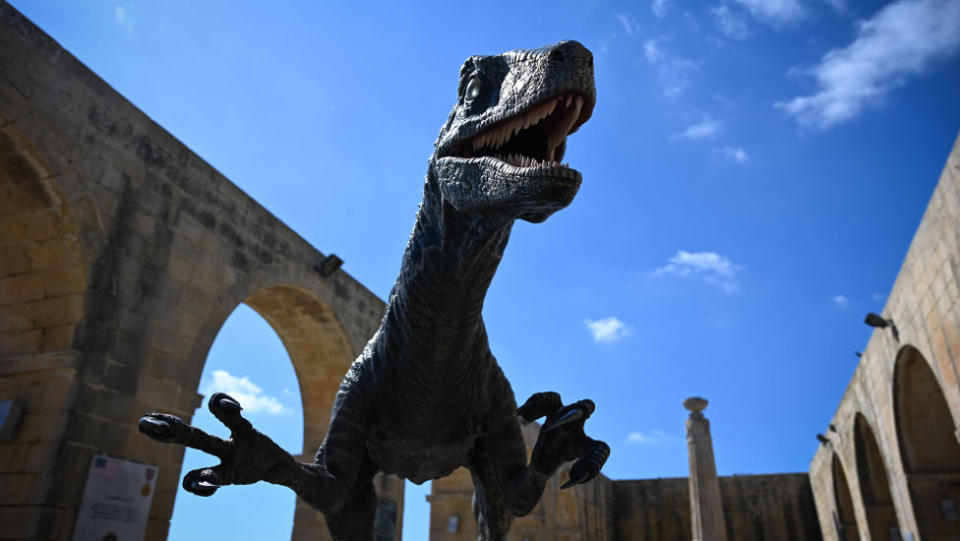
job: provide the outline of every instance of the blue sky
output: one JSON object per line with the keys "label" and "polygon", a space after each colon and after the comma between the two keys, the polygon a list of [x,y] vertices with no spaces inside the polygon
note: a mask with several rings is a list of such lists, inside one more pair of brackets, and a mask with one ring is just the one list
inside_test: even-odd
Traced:
{"label": "blue sky", "polygon": [[[867,311],[880,311],[960,125],[960,0],[768,0],[507,3],[333,4],[282,2],[70,2],[14,0],[16,6],[131,101],[321,250],[344,258],[344,269],[384,299],[392,285],[414,217],[433,140],[455,99],[458,70],[465,57],[576,39],[594,51],[598,101],[592,120],[568,141],[567,161],[585,176],[574,204],[540,225],[518,223],[484,308],[491,344],[520,401],[538,390],[558,390],[568,401],[590,396],[599,406],[587,430],[613,447],[605,473],[613,479],[686,476],[682,399],[695,394],[709,398],[718,471],[724,474],[806,471],[817,445],[814,435],[824,430],[870,335],[862,320]],[[200,391],[217,384],[248,394],[253,421],[293,450],[300,445],[293,370],[272,330],[249,309],[240,309],[229,319],[210,354]],[[218,505],[231,515],[216,525],[219,537],[235,531],[238,539],[279,538],[255,529],[277,524],[288,530],[293,498],[268,488],[236,486],[208,500],[178,496],[171,539],[199,538],[198,505]],[[423,487],[408,491],[405,537],[426,539],[426,512]]]}

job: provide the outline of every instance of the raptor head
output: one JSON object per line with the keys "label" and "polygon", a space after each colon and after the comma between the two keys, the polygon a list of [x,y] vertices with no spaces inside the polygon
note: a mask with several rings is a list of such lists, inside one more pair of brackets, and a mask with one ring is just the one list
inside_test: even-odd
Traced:
{"label": "raptor head", "polygon": [[533,50],[517,50],[494,56],[472,56],[461,67],[457,102],[439,136],[432,161],[444,200],[460,212],[496,212],[538,223],[571,202],[581,183],[581,173],[561,163],[565,152],[567,136],[577,130],[591,116],[596,99],[592,53],[576,41],[564,41],[551,46]]}

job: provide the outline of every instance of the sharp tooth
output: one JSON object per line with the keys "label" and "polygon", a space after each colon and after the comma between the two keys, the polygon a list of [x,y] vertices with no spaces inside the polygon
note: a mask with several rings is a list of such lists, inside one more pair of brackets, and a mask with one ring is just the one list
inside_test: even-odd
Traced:
{"label": "sharp tooth", "polygon": [[566,97],[565,104],[566,107],[569,107],[573,98],[573,96],[572,94],[568,94]]}

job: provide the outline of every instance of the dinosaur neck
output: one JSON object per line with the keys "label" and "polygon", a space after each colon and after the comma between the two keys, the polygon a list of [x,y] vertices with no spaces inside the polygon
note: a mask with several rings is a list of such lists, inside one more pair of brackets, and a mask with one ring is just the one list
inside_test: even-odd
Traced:
{"label": "dinosaur neck", "polygon": [[514,219],[479,213],[461,214],[443,202],[434,170],[431,165],[424,190],[424,195],[410,239],[403,257],[401,271],[389,298],[387,311],[379,335],[380,346],[387,348],[392,359],[401,360],[405,370],[420,367],[449,376],[468,372],[484,359],[490,358],[482,317],[484,298],[501,259]]}

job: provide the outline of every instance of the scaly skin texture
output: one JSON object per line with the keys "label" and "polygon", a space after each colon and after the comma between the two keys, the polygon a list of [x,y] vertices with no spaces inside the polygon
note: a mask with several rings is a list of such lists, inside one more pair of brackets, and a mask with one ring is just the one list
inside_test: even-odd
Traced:
{"label": "scaly skin texture", "polygon": [[[546,482],[564,462],[575,460],[566,487],[595,478],[609,454],[609,446],[586,436],[582,427],[595,408],[590,399],[564,405],[556,392],[536,393],[518,410],[513,392],[490,350],[481,313],[484,299],[517,218],[539,223],[571,202],[581,183],[580,173],[561,164],[567,137],[589,118],[595,103],[592,54],[579,43],[570,41],[539,49],[514,51],[495,56],[471,56],[461,69],[457,103],[440,132],[425,181],[423,198],[381,326],[344,378],[335,401],[328,432],[312,463],[300,463],[242,418],[239,402],[224,394],[214,394],[208,403],[212,413],[232,431],[230,440],[218,439],[166,413],[149,413],[140,420],[139,430],[156,440],[198,448],[221,459],[220,465],[189,472],[182,481],[185,489],[200,496],[211,496],[220,486],[265,481],[290,487],[306,502],[324,513],[334,540],[372,540],[376,498],[371,478],[380,470],[420,483],[447,475],[462,465],[470,469],[475,485],[474,508],[480,540],[505,540],[513,518],[529,513],[541,497]],[[546,417],[528,465],[517,416],[525,422]]]}

